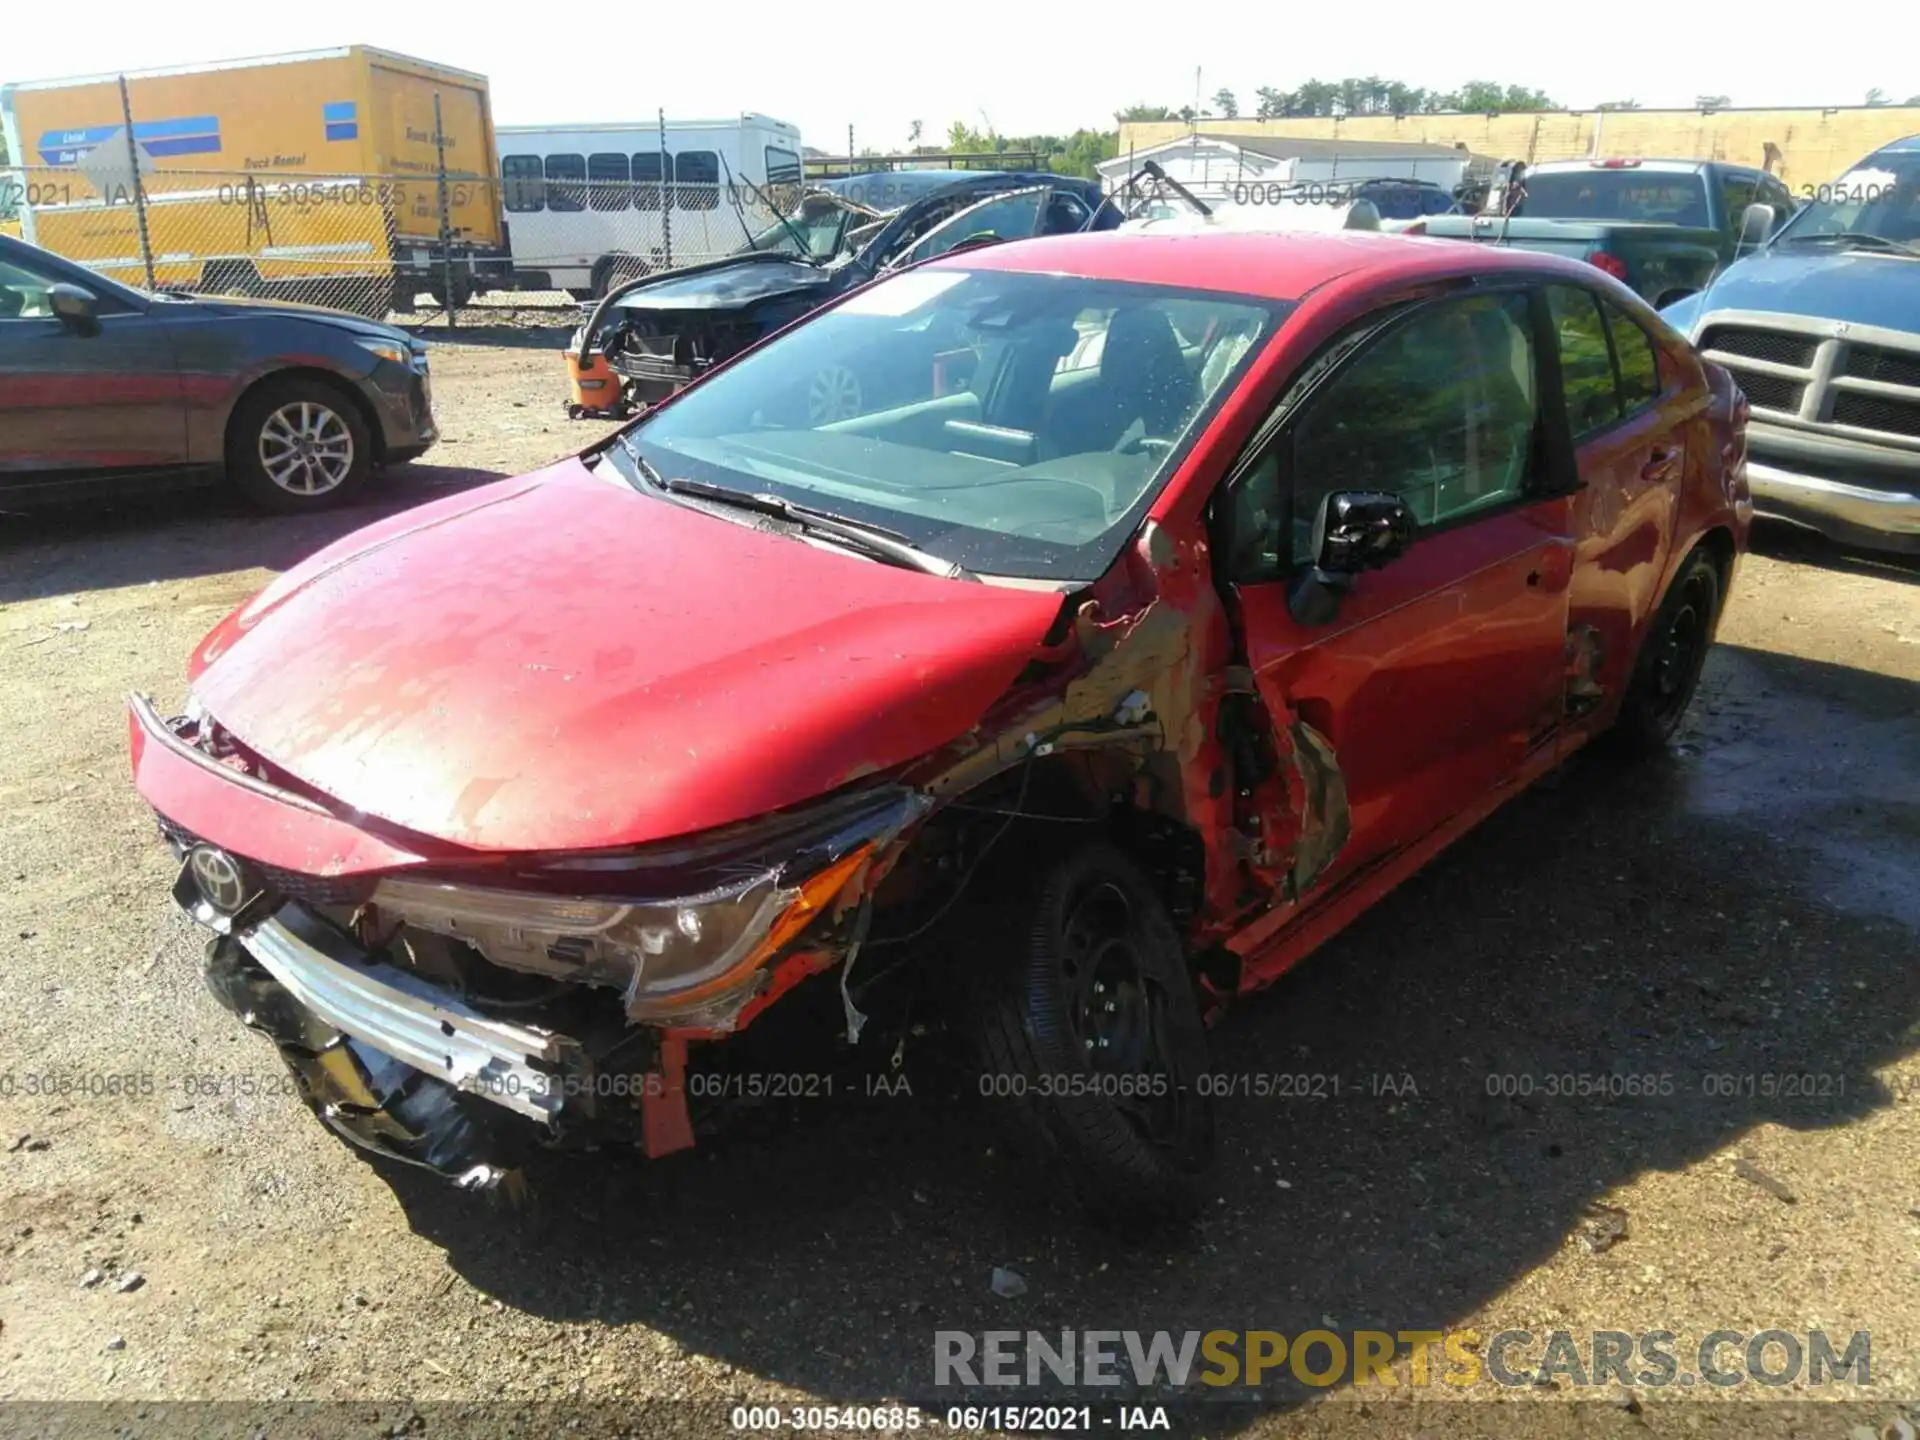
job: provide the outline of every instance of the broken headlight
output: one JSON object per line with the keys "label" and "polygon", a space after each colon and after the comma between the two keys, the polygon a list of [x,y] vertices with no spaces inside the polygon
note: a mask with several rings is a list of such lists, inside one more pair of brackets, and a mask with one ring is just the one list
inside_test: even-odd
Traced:
{"label": "broken headlight", "polygon": [[[631,1019],[660,1023],[725,1016],[756,989],[760,970],[832,901],[877,848],[925,811],[927,801],[912,791],[887,791],[852,809],[841,802],[820,814],[813,825],[786,820],[751,849],[712,848],[562,859],[536,873],[549,886],[569,875],[598,892],[587,896],[396,877],[380,882],[371,903],[384,918],[467,943],[497,965],[580,982],[620,987]],[[706,881],[681,889],[668,882],[689,877]],[[768,858],[768,848],[785,851],[779,859]],[[607,893],[628,888],[649,893]]]}

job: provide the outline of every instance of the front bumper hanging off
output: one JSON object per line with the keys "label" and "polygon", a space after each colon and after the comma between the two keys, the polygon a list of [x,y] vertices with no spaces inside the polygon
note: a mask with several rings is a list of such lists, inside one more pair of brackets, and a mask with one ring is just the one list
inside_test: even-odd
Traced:
{"label": "front bumper hanging off", "polygon": [[[637,1140],[649,1156],[662,1156],[693,1144],[684,1088],[685,1040],[661,1034],[647,1051],[626,1053],[648,1073],[598,1074],[585,1045],[552,1027],[489,1015],[458,994],[367,949],[308,905],[338,899],[336,883],[312,868],[311,853],[324,853],[358,871],[403,867],[419,857],[330,815],[305,797],[226,764],[190,741],[191,723],[165,721],[145,696],[130,696],[130,740],[137,783],[161,817],[161,832],[183,864],[173,898],[192,919],[216,933],[206,950],[205,979],[214,996],[243,1022],[274,1040],[314,1113],[341,1137],[364,1149],[442,1173],[471,1188],[490,1188],[508,1179],[534,1151],[614,1132]],[[268,849],[259,859],[241,859],[202,842],[193,829],[211,817],[252,828]]]}
{"label": "front bumper hanging off", "polygon": [[216,998],[246,1024],[273,1039],[316,1115],[339,1135],[362,1148],[442,1173],[467,1188],[491,1188],[520,1166],[540,1139],[557,1131],[567,1099],[577,1092],[587,1065],[576,1041],[537,1027],[494,1020],[420,979],[357,950],[291,902],[270,918],[237,935],[217,935],[208,945],[204,977]]}

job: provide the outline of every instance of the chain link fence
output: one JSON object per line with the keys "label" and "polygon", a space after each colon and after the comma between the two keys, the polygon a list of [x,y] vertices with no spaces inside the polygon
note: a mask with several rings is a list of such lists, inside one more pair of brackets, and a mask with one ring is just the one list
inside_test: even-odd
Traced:
{"label": "chain link fence", "polygon": [[718,258],[783,233],[778,217],[798,205],[799,187],[720,182],[651,183],[575,177],[410,176],[164,169],[127,183],[98,185],[74,166],[26,166],[0,171],[0,218],[11,216],[23,239],[135,287],[186,293],[291,300],[422,326],[570,323],[579,306],[628,278]]}

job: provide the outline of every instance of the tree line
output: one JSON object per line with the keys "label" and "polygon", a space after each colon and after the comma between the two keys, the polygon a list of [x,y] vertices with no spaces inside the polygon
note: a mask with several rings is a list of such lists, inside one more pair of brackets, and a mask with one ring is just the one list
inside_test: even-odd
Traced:
{"label": "tree line", "polygon": [[[1429,114],[1451,112],[1484,113],[1558,109],[1557,103],[1544,91],[1486,80],[1473,80],[1454,90],[1429,89],[1371,76],[1329,81],[1311,79],[1294,88],[1257,87],[1252,118],[1264,120],[1273,118]],[[1209,108],[1133,105],[1116,112],[1116,122],[1193,120],[1197,118],[1239,119],[1244,114],[1237,93],[1224,87],[1215,92]]]}

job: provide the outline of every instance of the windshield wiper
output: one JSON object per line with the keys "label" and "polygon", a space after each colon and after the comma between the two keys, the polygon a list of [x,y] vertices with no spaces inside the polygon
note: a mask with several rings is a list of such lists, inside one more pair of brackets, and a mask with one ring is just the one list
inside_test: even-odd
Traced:
{"label": "windshield wiper", "polygon": [[639,479],[646,488],[665,493],[669,487],[657,470],[644,456],[626,430],[614,434],[614,441],[633,464]]}
{"label": "windshield wiper", "polygon": [[702,481],[679,478],[653,482],[669,492],[784,519],[808,531],[842,540],[890,563],[945,578],[975,581],[979,578],[960,564],[929,554],[895,532],[794,503],[772,494],[748,492]]}
{"label": "windshield wiper", "polygon": [[1805,243],[1826,242],[1841,243],[1885,250],[1902,254],[1920,256],[1920,251],[1908,244],[1887,237],[1865,232],[1842,231],[1838,232],[1801,234],[1782,237],[1786,243]]}

